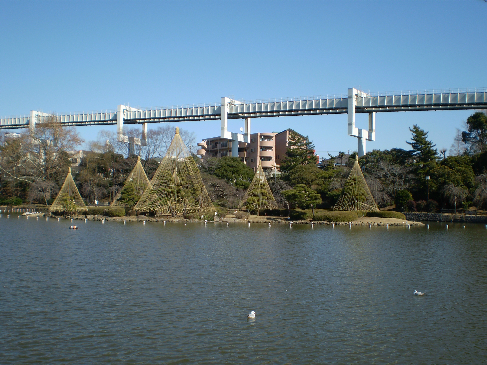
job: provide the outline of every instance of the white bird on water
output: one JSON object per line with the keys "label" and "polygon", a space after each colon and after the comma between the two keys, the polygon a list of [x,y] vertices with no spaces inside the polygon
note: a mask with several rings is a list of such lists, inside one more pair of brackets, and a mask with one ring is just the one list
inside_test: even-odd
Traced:
{"label": "white bird on water", "polygon": [[255,319],[255,311],[252,311],[248,314],[247,319]]}
{"label": "white bird on water", "polygon": [[414,295],[421,296],[425,295],[426,294],[422,292],[418,292],[416,289],[414,292]]}

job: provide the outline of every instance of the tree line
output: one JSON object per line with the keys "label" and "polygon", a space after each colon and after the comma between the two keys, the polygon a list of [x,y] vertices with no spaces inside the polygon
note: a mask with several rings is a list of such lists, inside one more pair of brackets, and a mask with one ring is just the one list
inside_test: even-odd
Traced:
{"label": "tree line", "polygon": [[[443,209],[487,209],[487,115],[477,111],[466,120],[464,131],[458,130],[449,155],[444,150],[438,151],[434,143],[428,139],[428,133],[415,124],[410,130],[409,149],[373,150],[358,160],[371,193],[380,208],[395,206],[399,211],[435,211]],[[27,131],[14,138],[3,133],[0,137],[0,204],[16,204],[27,203],[50,204],[61,187],[69,167],[72,163],[69,151],[75,151],[83,142],[73,127],[61,127],[54,116],[43,123],[37,124],[35,129]],[[307,138],[292,131],[285,158],[278,173],[268,175],[268,183],[279,206],[287,209],[332,208],[339,197],[355,158],[355,152],[346,161],[344,152],[318,162],[314,150],[314,144]],[[80,164],[72,173],[82,196],[89,205],[98,202],[111,202],[121,189],[137,160],[136,156],[125,157],[127,145],[118,141],[115,134],[103,130],[97,141],[91,142],[88,151],[84,151]],[[216,158],[194,156],[212,201],[221,208],[236,210],[255,173],[238,158],[229,157]],[[136,146],[136,155],[140,156],[148,179],[152,178],[174,135],[174,127],[162,126],[149,131],[147,146]],[[193,133],[180,130],[183,141],[190,148],[196,144]]]}

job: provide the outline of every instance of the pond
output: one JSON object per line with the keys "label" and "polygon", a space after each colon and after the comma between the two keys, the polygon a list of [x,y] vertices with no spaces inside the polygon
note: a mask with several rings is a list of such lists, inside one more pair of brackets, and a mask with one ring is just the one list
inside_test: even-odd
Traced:
{"label": "pond", "polygon": [[[0,218],[0,344],[0,364],[35,363],[163,363],[170,364],[259,363],[319,364],[328,363],[445,363],[469,364],[482,362],[487,357],[486,324],[487,280],[487,230],[484,225],[464,224],[431,224],[427,227],[384,227],[287,225],[204,223],[164,223],[77,222],[79,230],[71,230],[69,220],[27,218],[3,214]],[[256,311],[255,320],[247,320],[247,313]],[[413,296],[414,289],[425,292],[424,296]]]}

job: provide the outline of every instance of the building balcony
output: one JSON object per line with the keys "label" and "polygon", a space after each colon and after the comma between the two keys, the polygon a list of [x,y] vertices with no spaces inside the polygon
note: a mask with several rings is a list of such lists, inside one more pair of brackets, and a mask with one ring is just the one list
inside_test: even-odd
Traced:
{"label": "building balcony", "polygon": [[260,156],[265,157],[272,157],[273,159],[274,155],[274,151],[272,150],[266,150],[264,151],[260,151]]}
{"label": "building balcony", "polygon": [[263,140],[259,142],[259,145],[263,147],[274,147],[275,144],[273,140],[269,141]]}
{"label": "building balcony", "polygon": [[262,168],[273,168],[275,164],[274,161],[270,160],[271,161],[260,161]]}

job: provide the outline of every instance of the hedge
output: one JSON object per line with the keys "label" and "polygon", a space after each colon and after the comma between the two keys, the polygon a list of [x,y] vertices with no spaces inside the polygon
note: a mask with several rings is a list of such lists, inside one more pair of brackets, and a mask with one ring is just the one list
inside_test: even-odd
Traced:
{"label": "hedge", "polygon": [[394,218],[406,220],[406,218],[404,214],[399,212],[393,211],[380,211],[378,212],[366,212],[366,216],[369,217],[389,218]]}
{"label": "hedge", "polygon": [[356,220],[360,216],[358,215],[362,216],[361,212],[353,211],[320,211],[315,213],[313,220],[316,221],[340,222],[348,222]]}
{"label": "hedge", "polygon": [[110,217],[121,217],[125,216],[125,208],[120,206],[107,207],[95,206],[97,207],[90,206],[86,212],[85,211],[85,215],[102,215]]}

